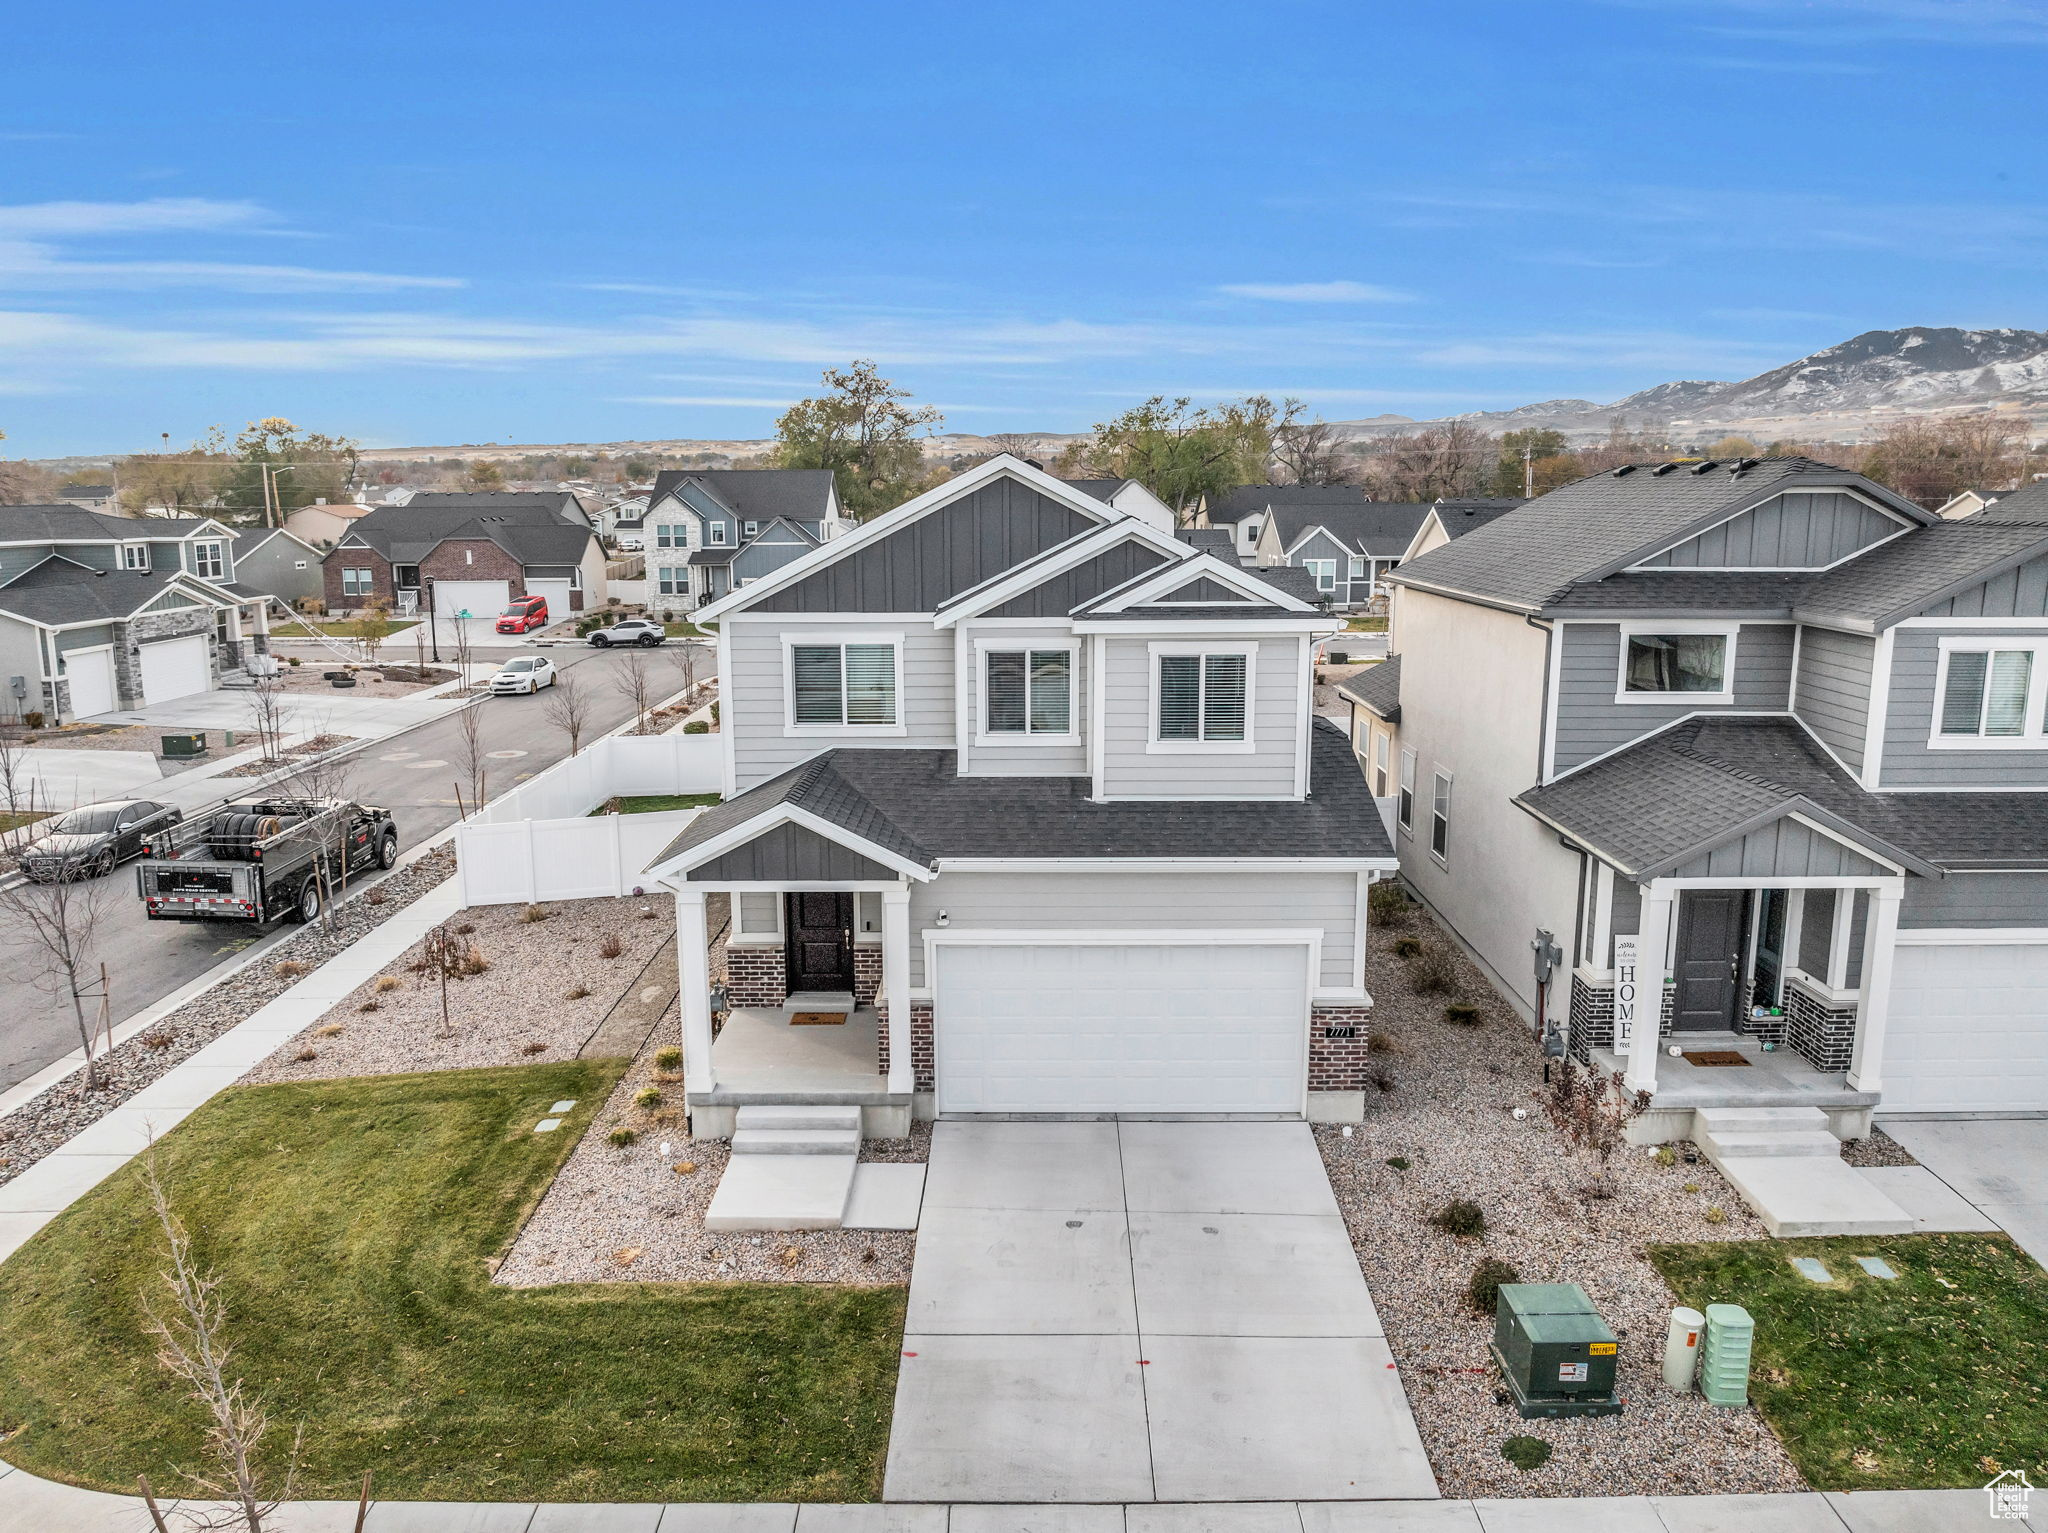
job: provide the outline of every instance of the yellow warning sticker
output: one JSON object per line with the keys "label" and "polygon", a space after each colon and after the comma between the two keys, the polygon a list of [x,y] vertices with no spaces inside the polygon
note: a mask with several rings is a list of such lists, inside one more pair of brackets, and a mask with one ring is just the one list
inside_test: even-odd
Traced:
{"label": "yellow warning sticker", "polygon": [[1589,1355],[1599,1356],[1615,1355],[1617,1351],[1617,1343],[1597,1343],[1589,1345]]}

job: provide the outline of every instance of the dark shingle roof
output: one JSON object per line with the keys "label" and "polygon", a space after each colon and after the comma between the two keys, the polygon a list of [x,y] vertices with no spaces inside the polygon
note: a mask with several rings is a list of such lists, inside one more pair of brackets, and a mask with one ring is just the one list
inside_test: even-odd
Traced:
{"label": "dark shingle roof", "polygon": [[1225,522],[1234,523],[1249,515],[1262,512],[1270,506],[1349,507],[1366,503],[1368,498],[1363,490],[1354,486],[1269,485],[1238,485],[1207,507],[1206,515],[1212,525]]}
{"label": "dark shingle roof", "polygon": [[1522,498],[1507,499],[1482,499],[1444,500],[1437,502],[1434,508],[1446,536],[1453,540],[1490,523],[1528,503]]}
{"label": "dark shingle roof", "polygon": [[740,550],[736,547],[719,547],[701,548],[691,551],[685,563],[693,565],[727,565]]}
{"label": "dark shingle roof", "polygon": [[1066,479],[1062,481],[1071,488],[1105,503],[1131,481],[1126,478],[1086,478],[1082,479]]}
{"label": "dark shingle roof", "polygon": [[60,557],[53,557],[35,565],[0,588],[0,611],[52,626],[97,620],[116,620],[128,617],[179,577],[174,568],[149,572],[97,572]]}
{"label": "dark shingle roof", "polygon": [[380,507],[352,522],[337,553],[345,552],[347,544],[360,541],[394,563],[419,563],[441,543],[453,540],[487,540],[496,544],[522,564],[578,564],[595,534],[586,523],[564,521],[552,507],[535,502],[494,504],[486,508],[430,502],[423,507],[417,497],[410,504]]}
{"label": "dark shingle roof", "polygon": [[1200,551],[1213,554],[1229,563],[1236,563],[1235,536],[1229,528],[1213,527],[1209,528],[1184,528],[1176,530],[1175,537]]}
{"label": "dark shingle roof", "polygon": [[2001,495],[1989,505],[1968,520],[1982,522],[2048,522],[2048,480],[2030,484],[2022,489]]}
{"label": "dark shingle roof", "polygon": [[1386,558],[1403,554],[1433,507],[1419,503],[1372,502],[1363,504],[1275,505],[1273,519],[1282,548],[1291,550],[1297,541],[1315,527],[1322,527],[1350,551]]}
{"label": "dark shingle roof", "polygon": [[66,504],[0,505],[0,543],[137,541],[180,537],[210,522],[209,518],[127,518]]}
{"label": "dark shingle roof", "polygon": [[1846,826],[1878,848],[1945,869],[2023,869],[2048,867],[2048,795],[2038,793],[1874,794],[1863,789],[1795,722],[1785,717],[1713,717],[1684,721],[1557,781],[1521,793],[1514,800],[1610,859],[1632,878],[1648,877],[1794,808]]}
{"label": "dark shingle roof", "polygon": [[1338,683],[1337,690],[1342,694],[1357,701],[1388,723],[1400,722],[1400,678],[1401,656],[1392,654],[1386,660],[1368,667]]}
{"label": "dark shingle roof", "polygon": [[812,524],[824,519],[834,477],[829,469],[703,470],[664,470],[658,473],[648,500],[650,507],[686,481],[697,481],[709,489],[712,495],[744,519],[765,520],[779,516]]}
{"label": "dark shingle roof", "polygon": [[1090,802],[1090,781],[1079,777],[962,777],[957,774],[954,751],[836,748],[700,816],[655,860],[663,861],[709,841],[782,804],[795,805],[920,865],[961,857],[1080,858],[1218,857],[1392,858],[1386,830],[1344,733],[1319,719],[1311,735],[1311,795],[1305,802],[1200,800],[1176,802]]}
{"label": "dark shingle roof", "polygon": [[1329,595],[1318,588],[1314,575],[1309,571],[1298,566],[1279,565],[1275,566],[1243,566],[1242,572],[1277,589],[1294,598],[1320,608],[1327,606]]}
{"label": "dark shingle roof", "polygon": [[579,525],[588,524],[588,515],[577,496],[568,491],[485,491],[481,492],[421,491],[413,494],[407,505],[415,509],[464,510],[477,514],[539,508],[564,521]]}

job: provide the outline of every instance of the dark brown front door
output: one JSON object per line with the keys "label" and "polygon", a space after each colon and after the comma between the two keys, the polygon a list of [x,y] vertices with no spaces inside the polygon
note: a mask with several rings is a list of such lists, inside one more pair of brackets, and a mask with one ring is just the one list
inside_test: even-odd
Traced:
{"label": "dark brown front door", "polygon": [[788,932],[788,989],[792,991],[851,991],[853,981],[852,933],[854,898],[850,892],[802,892],[786,895]]}
{"label": "dark brown front door", "polygon": [[1681,898],[1676,957],[1672,967],[1676,986],[1673,1026],[1676,1031],[1731,1031],[1735,1025],[1748,911],[1748,891],[1737,890],[1710,890],[1684,893]]}

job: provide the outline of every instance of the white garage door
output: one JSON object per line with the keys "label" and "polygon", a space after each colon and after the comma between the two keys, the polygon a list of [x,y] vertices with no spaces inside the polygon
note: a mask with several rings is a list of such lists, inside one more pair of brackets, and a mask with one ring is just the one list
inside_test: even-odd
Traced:
{"label": "white garage door", "polygon": [[964,1113],[1301,1112],[1304,1102],[1310,949],[1304,944],[1228,944],[941,944],[936,946],[935,1043],[938,1110]]}
{"label": "white garage door", "polygon": [[436,583],[433,599],[437,618],[445,622],[454,620],[465,611],[471,619],[486,621],[489,626],[503,612],[510,599],[509,581],[441,581]]}
{"label": "white garage door", "polygon": [[1901,941],[1895,952],[1894,991],[1883,1065],[1883,1110],[1932,1112],[2048,1111],[2048,944],[1921,944]]}
{"label": "white garage door", "polygon": [[525,583],[528,594],[544,597],[548,604],[550,623],[558,622],[571,615],[570,594],[570,583],[567,579],[555,580],[540,580],[530,579]]}
{"label": "white garage door", "polygon": [[139,666],[144,702],[151,704],[172,700],[208,690],[211,683],[208,640],[203,634],[141,645]]}
{"label": "white garage door", "polygon": [[116,706],[112,650],[102,649],[84,653],[70,653],[65,658],[65,670],[70,683],[71,715],[75,718],[87,718],[113,711]]}

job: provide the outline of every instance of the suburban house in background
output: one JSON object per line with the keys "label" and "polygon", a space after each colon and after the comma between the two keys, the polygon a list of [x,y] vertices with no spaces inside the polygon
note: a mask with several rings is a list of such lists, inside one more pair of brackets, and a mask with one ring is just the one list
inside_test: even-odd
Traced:
{"label": "suburban house in background", "polygon": [[1348,676],[1335,688],[1346,701],[1350,711],[1349,731],[1352,745],[1371,786],[1373,796],[1384,805],[1395,797],[1398,780],[1401,658],[1398,654]]}
{"label": "suburban house in background", "polygon": [[405,504],[380,506],[356,520],[322,562],[324,598],[329,612],[355,611],[380,601],[400,616],[431,610],[439,620],[495,617],[514,596],[538,595],[547,598],[551,620],[604,605],[607,573],[605,551],[576,498],[564,492],[529,495],[416,495]]}
{"label": "suburban house in background", "polygon": [[1422,503],[1368,502],[1358,490],[1321,489],[1311,498],[1275,502],[1264,515],[1254,549],[1259,566],[1289,565],[1307,570],[1331,604],[1338,608],[1364,607],[1383,595],[1380,578],[1402,560],[1433,507]]}
{"label": "suburban house in background", "polygon": [[6,688],[0,708],[13,715],[39,711],[60,722],[172,700],[216,688],[222,675],[245,666],[249,653],[267,651],[267,596],[239,582],[234,530],[212,519],[124,518],[58,505],[0,507],[0,684]]}
{"label": "suburban house in background", "polygon": [[321,551],[283,528],[240,528],[234,533],[233,560],[237,584],[244,589],[275,597],[291,606],[325,595]]}
{"label": "suburban house in background", "polygon": [[1445,498],[1434,502],[1402,556],[1403,560],[1415,558],[1495,520],[1527,502],[1521,498]]}
{"label": "suburban house in background", "polygon": [[1204,507],[1197,522],[1199,526],[1230,529],[1238,558],[1248,562],[1255,560],[1259,538],[1276,505],[1348,507],[1365,504],[1368,498],[1363,490],[1349,486],[1318,487],[1268,484],[1239,486]]}
{"label": "suburban house in background", "polygon": [[794,469],[705,470],[659,472],[638,529],[647,559],[648,602],[655,607],[690,611],[796,560],[845,529],[831,471]]}
{"label": "suburban house in background", "polygon": [[[1362,1114],[1370,998],[1363,987],[1368,884],[1396,868],[1389,839],[1341,730],[1312,716],[1312,651],[1334,621],[1282,586],[1004,454],[823,545],[704,609],[718,623],[726,800],[691,824],[647,870],[677,895],[687,1098],[695,1135],[722,1138],[765,1104],[858,1104],[868,1134],[903,1133],[911,1115],[1208,1112],[1354,1120]],[[709,937],[730,910],[724,1025],[713,1039]],[[790,1026],[802,1011],[849,1015],[840,1027]]]}
{"label": "suburban house in background", "polygon": [[1994,504],[2005,495],[2014,492],[1972,487],[1959,492],[1936,510],[1936,514],[1945,519],[1958,519],[1976,514]]}
{"label": "suburban house in background", "polygon": [[317,549],[327,549],[337,543],[356,520],[370,512],[370,506],[346,502],[330,502],[323,499],[288,513],[284,519],[284,529],[303,542]]}
{"label": "suburban house in background", "polygon": [[109,483],[63,485],[56,492],[57,502],[80,509],[114,515],[118,514],[116,485]]}
{"label": "suburban house in background", "polygon": [[[1963,521],[1946,521],[1859,475],[1798,457],[1625,466],[1563,487],[1407,563],[1393,576],[1392,660],[1349,691],[1373,724],[1394,726],[1397,843],[1405,878],[1481,963],[1502,992],[1582,1059],[1620,1070],[1653,1101],[1631,1132],[1644,1139],[1697,1138],[1761,1210],[1841,1163],[1802,1147],[1796,1119],[1849,1139],[1868,1133],[1872,1112],[1954,1114],[2048,1112],[2048,491],[2011,496]],[[1724,1116],[1735,1109],[1772,1118],[1781,1141],[1743,1139]],[[1843,1230],[1884,1226],[1882,1208]]]}
{"label": "suburban house in background", "polygon": [[1128,515],[1136,516],[1169,531],[1176,530],[1179,519],[1172,508],[1138,480],[1129,478],[1065,479],[1067,485]]}

